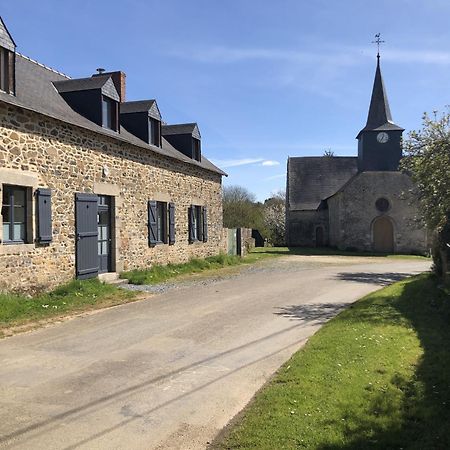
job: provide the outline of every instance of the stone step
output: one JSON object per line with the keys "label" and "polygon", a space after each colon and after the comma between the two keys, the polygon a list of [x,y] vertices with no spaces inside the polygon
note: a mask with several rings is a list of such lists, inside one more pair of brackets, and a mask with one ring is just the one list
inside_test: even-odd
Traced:
{"label": "stone step", "polygon": [[103,282],[108,284],[117,285],[128,284],[129,281],[126,279],[121,279],[119,278],[119,274],[116,272],[111,272],[107,273],[103,273],[98,275],[99,280]]}

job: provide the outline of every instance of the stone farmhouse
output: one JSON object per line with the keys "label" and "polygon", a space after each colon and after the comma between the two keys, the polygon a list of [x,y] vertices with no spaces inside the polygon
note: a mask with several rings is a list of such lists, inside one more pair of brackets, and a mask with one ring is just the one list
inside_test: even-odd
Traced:
{"label": "stone farmhouse", "polygon": [[417,198],[412,180],[408,175],[399,171],[399,163],[402,156],[402,134],[404,129],[393,122],[380,66],[380,57],[378,53],[375,78],[366,126],[358,133],[358,157],[325,156],[321,157],[290,157],[287,164],[286,229],[287,244],[293,246],[330,246],[342,249],[365,251],[405,253],[425,253],[428,249],[426,231],[418,219]]}
{"label": "stone farmhouse", "polygon": [[168,125],[163,123],[156,100],[126,101],[126,75],[121,71],[107,73],[103,71],[83,79],[72,79],[16,52],[16,44],[0,18],[0,274],[0,290],[25,290],[46,289],[75,278],[81,279],[138,268],[146,268],[156,263],[183,262],[192,257],[205,257],[222,251],[222,178],[225,174],[202,155],[200,131],[196,123]]}

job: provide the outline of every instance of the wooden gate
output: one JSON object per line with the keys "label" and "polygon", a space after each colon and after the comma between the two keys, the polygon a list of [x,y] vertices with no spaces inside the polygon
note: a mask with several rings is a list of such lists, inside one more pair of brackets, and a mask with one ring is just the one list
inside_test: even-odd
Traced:
{"label": "wooden gate", "polygon": [[94,194],[77,193],[75,199],[76,255],[76,275],[78,279],[84,279],[98,276],[99,265],[98,250],[98,197]]}
{"label": "wooden gate", "polygon": [[394,249],[394,234],[392,222],[389,218],[383,216],[376,219],[373,224],[373,247],[374,251],[384,253],[393,253]]}

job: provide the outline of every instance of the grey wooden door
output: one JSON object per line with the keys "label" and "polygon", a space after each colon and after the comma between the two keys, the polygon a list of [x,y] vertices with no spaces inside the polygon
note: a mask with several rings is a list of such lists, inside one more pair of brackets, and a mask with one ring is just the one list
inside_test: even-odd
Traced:
{"label": "grey wooden door", "polygon": [[99,273],[112,272],[111,265],[111,222],[112,206],[111,197],[107,196],[100,196],[98,198],[98,259]]}
{"label": "grey wooden door", "polygon": [[97,277],[99,268],[98,263],[98,197],[94,194],[77,193],[75,197],[75,212],[76,244],[76,275],[78,279],[83,279]]}

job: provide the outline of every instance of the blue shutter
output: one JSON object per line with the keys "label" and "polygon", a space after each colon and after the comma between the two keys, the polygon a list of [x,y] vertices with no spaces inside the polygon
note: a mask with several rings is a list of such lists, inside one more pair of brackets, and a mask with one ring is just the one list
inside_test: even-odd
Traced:
{"label": "blue shutter", "polygon": [[188,214],[189,234],[189,242],[192,243],[194,242],[195,238],[194,239],[195,233],[194,227],[195,225],[195,221],[194,216],[195,212],[195,208],[192,204],[188,210]]}
{"label": "blue shutter", "polygon": [[98,256],[98,198],[96,194],[77,193],[75,206],[76,232],[76,273],[78,279],[84,279],[98,276],[98,265],[99,261]]}
{"label": "blue shutter", "polygon": [[41,188],[36,190],[37,206],[37,241],[40,243],[50,243],[52,240],[52,220],[51,197],[51,189],[46,189]]}
{"label": "blue shutter", "polygon": [[157,201],[148,201],[148,230],[149,246],[155,246],[157,242]]}
{"label": "blue shutter", "polygon": [[203,242],[207,242],[208,238],[208,233],[207,216],[207,206],[203,207]]}
{"label": "blue shutter", "polygon": [[175,244],[175,207],[174,203],[169,203],[169,245],[171,245]]}

